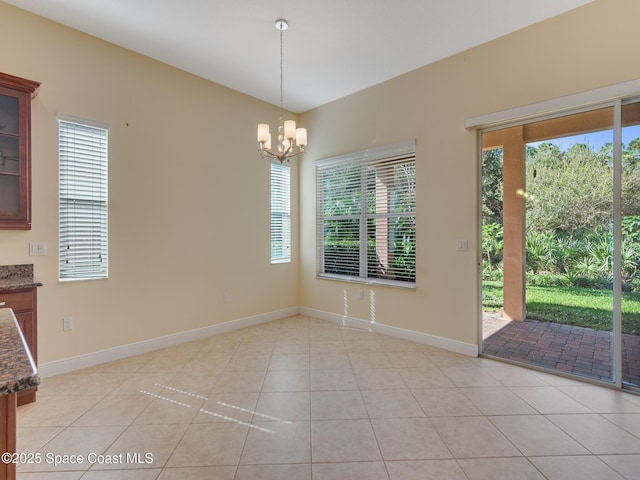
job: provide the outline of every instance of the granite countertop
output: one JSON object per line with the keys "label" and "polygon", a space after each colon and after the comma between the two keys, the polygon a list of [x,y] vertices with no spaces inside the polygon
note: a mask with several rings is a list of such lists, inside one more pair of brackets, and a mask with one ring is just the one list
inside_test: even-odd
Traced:
{"label": "granite countertop", "polygon": [[22,265],[0,265],[0,292],[39,287],[43,285],[35,279],[33,275],[33,264],[24,264]]}
{"label": "granite countertop", "polygon": [[34,361],[21,333],[12,310],[8,308],[2,308],[0,311],[0,396],[7,395],[22,390],[37,386],[40,382],[40,378],[37,372]]}

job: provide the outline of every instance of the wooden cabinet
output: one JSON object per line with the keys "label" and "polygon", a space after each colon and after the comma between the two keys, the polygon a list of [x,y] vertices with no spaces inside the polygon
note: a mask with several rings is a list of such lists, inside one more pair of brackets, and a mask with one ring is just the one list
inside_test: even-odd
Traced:
{"label": "wooden cabinet", "polygon": [[[11,308],[17,320],[35,363],[37,365],[37,288],[30,288],[28,289],[0,292],[0,308]],[[17,392],[17,402],[19,406],[36,400],[36,395],[37,387]]]}
{"label": "wooden cabinet", "polygon": [[[8,452],[15,453],[17,448],[16,441],[17,426],[16,399],[17,394],[15,392],[8,395],[0,396],[0,453]],[[10,463],[0,462],[0,479],[12,480],[16,480],[16,464]]]}
{"label": "wooden cabinet", "polygon": [[31,101],[37,93],[40,83],[0,73],[0,229],[30,230],[31,226],[31,142],[30,133]]}

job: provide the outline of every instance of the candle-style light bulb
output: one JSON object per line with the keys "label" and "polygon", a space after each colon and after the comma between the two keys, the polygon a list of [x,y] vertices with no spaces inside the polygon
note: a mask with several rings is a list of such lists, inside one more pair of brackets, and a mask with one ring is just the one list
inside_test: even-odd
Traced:
{"label": "candle-style light bulb", "polygon": [[307,145],[307,133],[306,128],[300,128],[296,129],[296,143],[299,147],[303,147]]}
{"label": "candle-style light bulb", "polygon": [[284,122],[284,137],[287,139],[294,139],[296,135],[296,125],[295,121],[291,120],[288,120]]}
{"label": "candle-style light bulb", "polygon": [[268,139],[270,134],[269,131],[269,125],[267,124],[258,124],[257,131],[257,138],[258,142],[266,142]]}

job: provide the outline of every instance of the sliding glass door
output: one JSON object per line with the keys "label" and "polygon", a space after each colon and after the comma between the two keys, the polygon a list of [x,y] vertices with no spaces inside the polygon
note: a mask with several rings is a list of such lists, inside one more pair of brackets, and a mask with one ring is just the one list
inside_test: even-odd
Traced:
{"label": "sliding glass door", "polygon": [[525,187],[523,195],[526,213],[525,240],[526,318],[549,346],[533,360],[540,366],[609,382],[613,380],[613,286],[612,282],[614,177],[613,144],[613,108],[607,108],[527,125],[529,142],[525,146]]}
{"label": "sliding glass door", "polygon": [[483,353],[493,356],[604,382],[633,387],[640,385],[640,225],[640,103],[619,103],[486,132],[482,136],[482,167]]}

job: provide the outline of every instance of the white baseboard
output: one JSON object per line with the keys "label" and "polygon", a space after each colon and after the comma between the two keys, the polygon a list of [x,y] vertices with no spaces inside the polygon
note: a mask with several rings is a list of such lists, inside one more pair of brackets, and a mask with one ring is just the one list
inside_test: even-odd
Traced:
{"label": "white baseboard", "polygon": [[99,351],[42,364],[38,366],[38,371],[41,377],[45,378],[74,371],[176,345],[280,319],[299,314],[355,328],[367,330],[414,342],[436,347],[474,357],[478,356],[478,345],[472,344],[383,324],[370,322],[365,320],[310,308],[306,307],[292,307],[290,308],[221,323],[133,343]]}
{"label": "white baseboard", "polygon": [[477,344],[472,344],[446,338],[414,331],[379,323],[373,323],[365,320],[310,308],[306,307],[299,307],[299,313],[303,315],[344,325],[350,327],[368,330],[389,336],[419,343],[470,356],[477,357],[479,353],[479,348]]}
{"label": "white baseboard", "polygon": [[45,378],[74,371],[108,362],[161,349],[180,344],[205,338],[239,329],[288,317],[299,313],[299,309],[295,307],[289,308],[217,324],[133,343],[73,357],[38,365],[38,372],[42,378]]}

